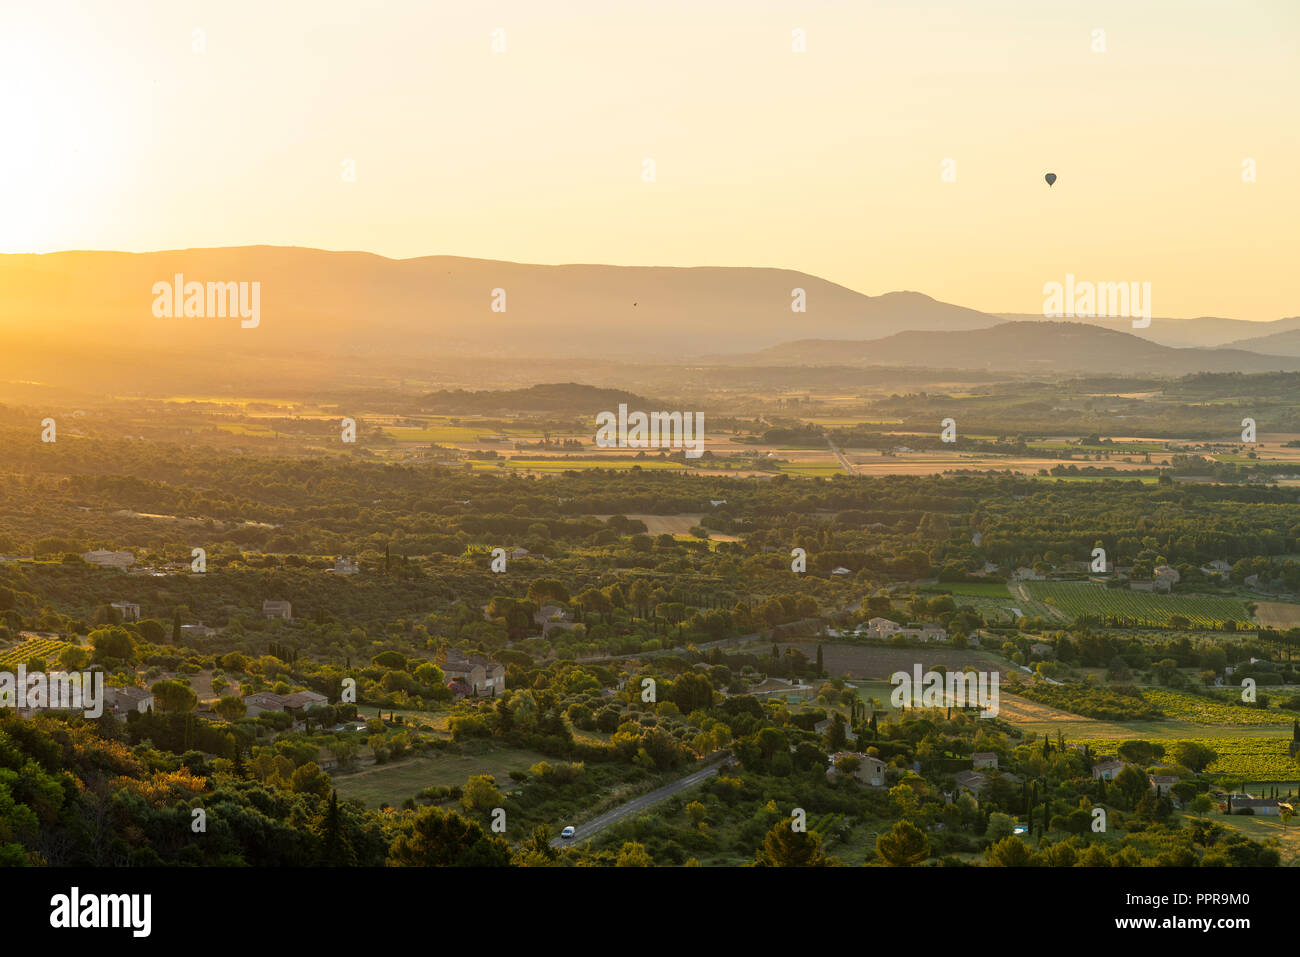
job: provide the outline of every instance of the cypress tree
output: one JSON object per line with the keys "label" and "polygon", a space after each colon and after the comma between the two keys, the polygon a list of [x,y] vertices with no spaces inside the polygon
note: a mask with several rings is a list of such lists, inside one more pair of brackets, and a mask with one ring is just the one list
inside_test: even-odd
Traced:
{"label": "cypress tree", "polygon": [[332,791],[330,800],[322,819],[320,827],[321,843],[321,863],[325,866],[344,866],[356,864],[355,854],[343,830],[336,791]]}

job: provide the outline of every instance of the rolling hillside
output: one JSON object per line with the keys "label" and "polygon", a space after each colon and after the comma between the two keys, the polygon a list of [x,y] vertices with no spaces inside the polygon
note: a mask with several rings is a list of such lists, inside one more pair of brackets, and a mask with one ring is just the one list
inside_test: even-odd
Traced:
{"label": "rolling hillside", "polygon": [[[1273,351],[1254,348],[1246,344],[1247,340],[1279,333],[1300,330],[1300,317],[1292,317],[1263,322],[1216,317],[1174,318],[1153,317],[1150,326],[1143,328],[1133,328],[1131,318],[1092,318],[1073,320],[1107,329],[1122,332],[1163,345],[1178,348],[1216,348],[1224,346],[1262,352]],[[1000,314],[998,318],[1010,321],[1044,321],[1044,316],[1027,314]],[[1275,354],[1300,355],[1300,352],[1284,353],[1279,352]]]}
{"label": "rolling hillside", "polygon": [[1287,331],[1281,331],[1266,335],[1242,339],[1229,344],[1229,348],[1237,348],[1270,355],[1284,355],[1293,356],[1300,355],[1300,329],[1291,329]]}
{"label": "rolling hillside", "polygon": [[1228,372],[1291,371],[1300,369],[1300,358],[1262,355],[1233,349],[1174,349],[1129,334],[1077,322],[1039,321],[1007,322],[988,329],[942,333],[906,332],[872,341],[802,339],[762,351],[747,359],[756,364],[782,363],[891,365],[896,364],[933,368],[988,369],[1023,372],[1107,372],[1125,374],[1185,375],[1196,372]]}

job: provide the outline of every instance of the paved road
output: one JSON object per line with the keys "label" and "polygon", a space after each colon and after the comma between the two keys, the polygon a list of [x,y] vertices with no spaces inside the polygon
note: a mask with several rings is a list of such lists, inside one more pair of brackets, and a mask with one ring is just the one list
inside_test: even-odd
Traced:
{"label": "paved road", "polygon": [[858,474],[857,469],[852,465],[835,444],[828,439],[827,444],[841,466],[847,474],[854,475]]}
{"label": "paved road", "polygon": [[641,813],[662,800],[701,783],[718,772],[720,768],[732,760],[729,755],[714,760],[706,766],[654,791],[633,799],[583,824],[575,825],[576,833],[572,839],[554,838],[551,842],[552,847],[569,846],[593,837],[602,830],[623,819]]}

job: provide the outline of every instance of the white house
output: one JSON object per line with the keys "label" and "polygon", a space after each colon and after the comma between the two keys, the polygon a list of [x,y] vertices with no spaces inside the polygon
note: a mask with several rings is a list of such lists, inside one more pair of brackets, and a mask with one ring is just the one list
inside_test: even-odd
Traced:
{"label": "white house", "polygon": [[1180,575],[1178,571],[1170,566],[1166,565],[1161,565],[1154,568],[1154,578],[1158,581],[1162,580],[1167,581],[1171,584],[1177,584],[1180,579]]}
{"label": "white house", "polygon": [[886,765],[883,760],[863,753],[847,752],[838,752],[828,756],[827,778],[834,781],[841,773],[835,765],[838,760],[843,757],[856,757],[860,762],[853,776],[864,784],[875,787],[885,786],[885,775]]}
{"label": "white house", "polygon": [[946,640],[949,634],[940,626],[927,623],[918,628],[914,627],[900,628],[890,633],[925,642]]}
{"label": "white house", "polygon": [[328,704],[328,697],[321,693],[308,690],[304,690],[283,696],[283,704],[284,710],[291,712],[307,709]]}
{"label": "white house", "polygon": [[474,695],[486,694],[492,696],[506,690],[505,666],[482,656],[474,655],[467,656],[455,651],[448,651],[443,666],[444,675],[450,680],[460,680],[470,687]]}
{"label": "white house", "polygon": [[292,620],[292,609],[290,601],[278,600],[265,600],[263,603],[263,614],[268,619],[280,618],[286,620]]}
{"label": "white house", "polygon": [[1162,775],[1155,775],[1149,774],[1148,779],[1151,790],[1159,796],[1168,796],[1172,787],[1178,783],[1180,779],[1176,776]]}
{"label": "white house", "polygon": [[107,709],[117,716],[123,716],[131,712],[146,713],[154,707],[154,698],[151,692],[145,689],[130,686],[121,688],[109,687],[104,687],[104,703]]}
{"label": "white house", "polygon": [[[1227,806],[1230,814],[1250,808],[1254,815],[1278,816],[1280,812],[1280,805],[1286,804],[1275,798],[1256,798],[1245,795],[1234,793],[1227,798]],[[1290,809],[1290,804],[1284,805]]]}
{"label": "white house", "polygon": [[1119,760],[1111,759],[1094,764],[1092,771],[1092,776],[1094,780],[1101,780],[1110,781],[1114,779],[1127,764]]}
{"label": "white house", "polygon": [[921,634],[922,640],[934,640],[939,641],[946,640],[948,636],[947,630],[938,625],[926,623],[922,625],[919,630]]}
{"label": "white house", "polygon": [[124,601],[120,601],[111,603],[111,607],[119,613],[120,617],[123,622],[134,621],[140,621],[140,605]]}
{"label": "white house", "polygon": [[244,696],[243,701],[246,708],[246,716],[255,717],[260,713],[268,711],[283,712],[285,708],[285,696],[266,691],[262,691]]}

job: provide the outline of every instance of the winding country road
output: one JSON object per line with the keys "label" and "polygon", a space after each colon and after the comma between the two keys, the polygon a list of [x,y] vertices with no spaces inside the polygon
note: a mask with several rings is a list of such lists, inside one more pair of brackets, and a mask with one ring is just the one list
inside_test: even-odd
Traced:
{"label": "winding country road", "polygon": [[583,824],[575,825],[575,837],[567,839],[556,837],[550,843],[552,847],[570,846],[593,837],[602,830],[625,818],[636,815],[671,796],[701,783],[718,772],[720,768],[733,761],[729,754],[715,759],[705,766],[671,783],[646,794],[628,801]]}

